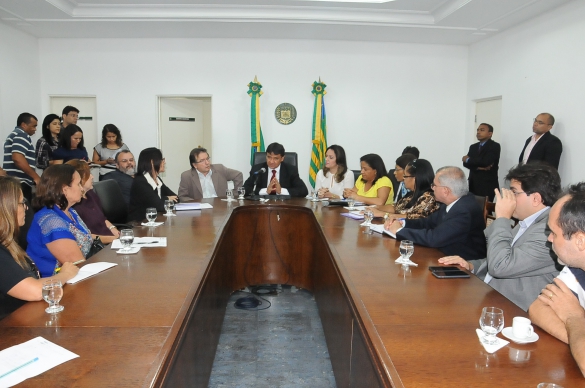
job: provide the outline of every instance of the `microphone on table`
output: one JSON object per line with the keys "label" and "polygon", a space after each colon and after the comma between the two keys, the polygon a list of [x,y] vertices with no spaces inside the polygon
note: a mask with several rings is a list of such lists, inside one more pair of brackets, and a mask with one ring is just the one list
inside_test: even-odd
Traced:
{"label": "microphone on table", "polygon": [[266,168],[262,167],[264,168],[262,168],[258,170],[253,173],[253,176],[255,176],[253,190],[251,194],[252,196],[253,194],[254,196],[256,187],[260,174],[262,174],[266,172]]}

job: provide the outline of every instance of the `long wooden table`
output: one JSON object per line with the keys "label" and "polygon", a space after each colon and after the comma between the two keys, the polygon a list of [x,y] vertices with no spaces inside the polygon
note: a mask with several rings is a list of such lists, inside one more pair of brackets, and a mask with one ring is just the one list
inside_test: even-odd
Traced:
{"label": "long wooden table", "polygon": [[30,302],[0,322],[0,350],[41,335],[81,356],[23,383],[28,387],[64,386],[69,387],[155,387],[180,387],[207,386],[227,300],[232,291],[248,285],[266,283],[292,284],[312,291],[317,301],[338,386],[374,387],[379,386],[410,387],[534,387],[542,381],[556,382],[567,388],[585,384],[567,346],[537,328],[540,340],[533,344],[519,345],[513,343],[493,354],[488,354],[479,343],[475,332],[482,307],[495,306],[504,309],[507,327],[511,324],[512,317],[526,314],[477,278],[444,280],[434,278],[427,269],[442,255],[436,250],[417,246],[412,259],[420,265],[406,270],[393,262],[398,256],[398,242],[386,236],[363,234],[358,222],[340,216],[341,209],[327,207],[299,199],[262,204],[248,201],[232,204],[215,199],[212,210],[181,212],[158,228],[136,227],[136,236],[168,237],[167,248],[144,248],[137,255],[121,256],[108,247],[91,260],[114,262],[119,266],[75,285],[66,285],[62,302],[66,310],[54,316],[44,313],[46,302]]}

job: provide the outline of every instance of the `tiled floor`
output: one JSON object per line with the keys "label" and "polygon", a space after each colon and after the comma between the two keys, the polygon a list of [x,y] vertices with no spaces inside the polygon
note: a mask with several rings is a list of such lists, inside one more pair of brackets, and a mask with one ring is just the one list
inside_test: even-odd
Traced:
{"label": "tiled floor", "polygon": [[235,300],[246,295],[240,292],[232,295],[228,304],[210,380],[209,387],[252,387],[256,388],[271,387],[291,387],[332,388],[336,387],[325,339],[315,300],[310,292],[284,286],[279,296],[264,296],[273,304],[269,309],[258,311],[237,310],[233,305]]}

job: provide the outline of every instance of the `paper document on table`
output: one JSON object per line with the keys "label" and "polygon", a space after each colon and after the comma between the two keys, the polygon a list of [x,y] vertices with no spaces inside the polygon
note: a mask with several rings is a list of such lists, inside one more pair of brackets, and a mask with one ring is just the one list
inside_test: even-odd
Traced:
{"label": "paper document on table", "polygon": [[374,224],[370,225],[370,230],[374,231],[374,232],[382,234],[383,232],[384,234],[384,225],[382,224]]}
{"label": "paper document on table", "polygon": [[67,284],[74,284],[80,281],[93,276],[112,267],[119,265],[115,263],[99,262],[95,263],[87,264],[80,269],[77,275],[73,278],[67,281]]}
{"label": "paper document on table", "polygon": [[41,337],[37,337],[31,340],[0,351],[0,387],[10,387],[20,383],[27,379],[38,375],[56,366],[79,356]]}
{"label": "paper document on table", "polygon": [[[139,247],[143,248],[148,247],[167,247],[167,237],[135,237],[131,246],[134,247]],[[122,245],[119,239],[115,239],[111,244],[111,249],[121,249]]]}
{"label": "paper document on table", "polygon": [[207,203],[179,203],[175,205],[175,210],[179,211],[192,210],[210,209],[214,207],[211,204]]}

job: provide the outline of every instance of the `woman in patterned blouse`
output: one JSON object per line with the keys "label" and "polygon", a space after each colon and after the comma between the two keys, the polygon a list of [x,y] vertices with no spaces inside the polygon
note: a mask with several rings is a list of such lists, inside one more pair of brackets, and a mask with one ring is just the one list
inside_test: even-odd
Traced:
{"label": "woman in patterned blouse", "polygon": [[403,177],[405,186],[410,192],[395,204],[379,207],[374,210],[374,215],[380,217],[384,217],[388,223],[395,218],[405,218],[410,219],[423,218],[428,216],[439,209],[439,204],[436,200],[431,185],[434,179],[434,171],[432,165],[427,160],[421,159],[415,159],[406,166]]}

